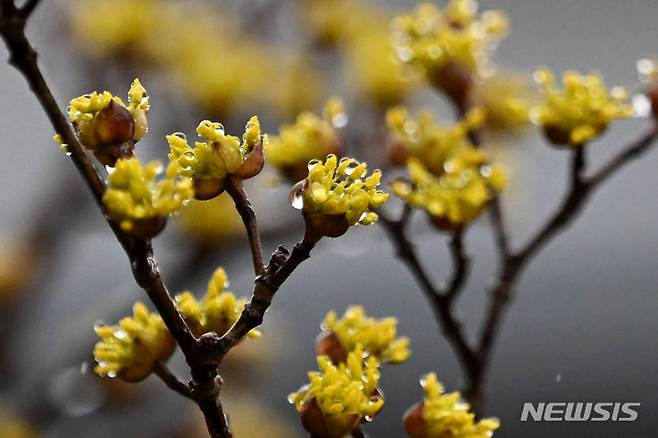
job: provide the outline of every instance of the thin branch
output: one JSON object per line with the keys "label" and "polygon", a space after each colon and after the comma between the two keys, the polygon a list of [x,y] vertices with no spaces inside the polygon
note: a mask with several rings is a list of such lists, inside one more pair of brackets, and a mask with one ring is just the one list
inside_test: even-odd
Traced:
{"label": "thin branch", "polygon": [[464,284],[470,267],[470,261],[464,250],[463,237],[463,230],[458,230],[452,234],[449,247],[450,247],[450,252],[453,262],[453,274],[447,289],[445,295],[448,300],[454,299],[460,291]]}
{"label": "thin branch", "polygon": [[491,223],[491,228],[494,236],[495,242],[499,257],[502,259],[506,258],[510,252],[510,247],[508,233],[506,227],[499,195],[496,195],[491,201],[488,208],[489,219]]}
{"label": "thin branch", "polygon": [[183,382],[178,379],[163,362],[158,362],[155,367],[154,372],[169,388],[186,398],[193,399],[191,391],[189,387]]}
{"label": "thin branch", "polygon": [[[464,335],[461,325],[454,316],[452,312],[452,305],[454,294],[450,295],[435,286],[419,260],[413,244],[407,237],[405,231],[410,216],[406,208],[399,220],[392,220],[382,213],[378,213],[380,217],[379,221],[384,227],[395,246],[398,256],[407,266],[416,280],[429,303],[436,320],[445,336],[456,351],[458,358],[470,376],[476,371],[477,359],[475,353],[470,347]],[[456,283],[462,281],[457,279]]]}
{"label": "thin branch", "polygon": [[228,193],[234,201],[237,210],[241,217],[245,227],[250,245],[255,274],[258,276],[265,274],[265,266],[263,260],[262,247],[260,235],[254,210],[250,201],[245,191],[241,181],[236,175],[231,175],[228,179],[226,189]]}
{"label": "thin branch", "polygon": [[296,244],[291,253],[281,246],[273,253],[264,274],[256,278],[254,289],[251,299],[244,308],[239,318],[233,325],[221,338],[219,343],[220,347],[218,355],[220,361],[248,332],[262,324],[264,315],[270,305],[275,294],[279,288],[296,268],[304,261],[310,257],[310,253],[320,237],[307,232],[302,241]]}
{"label": "thin branch", "polygon": [[379,218],[378,222],[383,225],[387,233],[395,245],[398,257],[406,264],[418,282],[426,296],[433,303],[442,292],[438,287],[436,287],[425,270],[416,253],[414,245],[408,238],[406,234],[406,229],[410,216],[410,209],[405,209],[402,216],[399,220],[394,220],[389,218],[382,212],[378,212]]}
{"label": "thin branch", "polygon": [[366,438],[366,434],[363,431],[362,427],[360,426],[356,427],[351,433],[352,438]]}

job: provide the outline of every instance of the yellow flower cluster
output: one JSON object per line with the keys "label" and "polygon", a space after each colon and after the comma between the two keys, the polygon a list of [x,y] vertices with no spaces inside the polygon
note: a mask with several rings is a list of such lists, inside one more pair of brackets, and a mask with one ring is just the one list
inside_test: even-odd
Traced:
{"label": "yellow flower cluster", "polygon": [[307,163],[311,160],[324,158],[330,154],[340,155],[340,140],[337,129],[345,125],[347,118],[340,100],[336,98],[332,98],[327,102],[321,118],[310,112],[301,113],[294,124],[285,124],[280,128],[278,136],[271,136],[265,150],[267,162],[280,170],[284,175],[294,182],[299,181],[307,176]]}
{"label": "yellow flower cluster", "polygon": [[243,30],[238,24],[240,20],[223,7],[220,12],[216,6],[205,2],[181,2],[174,0],[84,0],[72,2],[71,15],[72,29],[77,41],[94,57],[112,57],[113,63],[117,60],[144,65],[166,72],[165,78],[174,84],[170,88],[179,90],[195,103],[224,118],[237,107],[252,108],[269,103],[277,110],[304,107],[311,103],[309,99],[318,94],[310,87],[320,87],[325,81],[310,62],[303,63],[304,87],[291,87],[289,81],[271,81],[272,77],[289,78],[290,64],[284,57],[274,57],[275,50],[250,35],[248,21]]}
{"label": "yellow flower cluster", "polygon": [[289,394],[289,399],[302,415],[302,422],[308,431],[314,435],[332,438],[340,438],[352,431],[360,422],[363,418],[375,416],[383,407],[384,401],[378,394],[377,387],[380,377],[378,360],[373,356],[369,356],[364,363],[362,346],[357,346],[348,356],[346,362],[335,365],[327,356],[319,356],[317,360],[319,371],[307,373],[310,383],[304,386],[297,392]]}
{"label": "yellow flower cluster", "polygon": [[[177,305],[196,336],[212,331],[220,335],[225,333],[239,317],[248,300],[244,298],[237,299],[234,293],[226,290],[229,284],[227,275],[223,268],[217,268],[209,281],[206,294],[201,301],[197,300],[191,292],[186,291],[176,296]],[[259,337],[260,333],[256,328],[248,333],[249,337]]]}
{"label": "yellow flower cluster", "polygon": [[128,94],[128,106],[120,98],[107,91],[100,93],[95,91],[71,100],[68,109],[68,116],[76,131],[77,136],[81,144],[94,152],[97,157],[103,164],[112,165],[120,157],[132,156],[134,145],[120,146],[126,142],[136,142],[142,139],[148,130],[147,115],[149,108],[149,99],[144,88],[138,79],[134,79]]}
{"label": "yellow flower cluster", "polygon": [[393,143],[389,153],[391,161],[395,164],[404,164],[410,156],[416,158],[437,175],[444,171],[443,166],[446,161],[458,151],[467,148],[472,148],[468,135],[469,131],[478,128],[484,123],[485,115],[481,109],[474,109],[468,112],[464,119],[448,127],[441,126],[435,122],[431,113],[427,111],[423,112],[415,120],[404,107],[395,107],[388,111],[386,117],[388,126],[393,138]]}
{"label": "yellow flower cluster", "polygon": [[513,71],[499,71],[492,76],[484,78],[476,83],[471,97],[477,106],[483,108],[486,121],[482,128],[493,132],[515,133],[529,124],[530,120],[530,110],[537,102],[539,96],[529,75],[520,74]]}
{"label": "yellow flower cluster", "polygon": [[449,64],[456,64],[469,71],[478,73],[486,67],[488,53],[507,32],[508,24],[506,15],[499,11],[487,11],[479,15],[476,0],[453,0],[442,10],[431,3],[422,3],[411,13],[398,16],[393,22],[393,37],[397,55],[401,62],[421,67],[430,81],[435,81],[442,68]]}
{"label": "yellow flower cluster", "polygon": [[565,72],[562,77],[562,89],[558,88],[557,82],[553,73],[548,68],[541,68],[535,74],[535,79],[543,91],[543,103],[537,108],[533,109],[533,120],[542,126],[547,137],[554,144],[561,145],[580,146],[600,136],[612,120],[630,117],[633,113],[632,108],[627,101],[627,92],[621,87],[614,87],[609,91],[599,74],[593,73],[584,75],[571,71]]}
{"label": "yellow flower cluster", "polygon": [[95,326],[95,332],[102,340],[95,345],[94,354],[97,365],[94,371],[101,376],[117,377],[129,382],[136,382],[144,379],[151,373],[158,362],[164,362],[172,355],[175,348],[175,342],[158,314],[149,312],[145,305],[138,302],[133,306],[133,317],[122,318],[116,326]]}
{"label": "yellow flower cluster", "polygon": [[335,155],[329,155],[324,162],[315,159],[308,163],[308,177],[295,188],[291,194],[293,207],[302,208],[307,221],[316,232],[329,237],[337,237],[345,233],[349,227],[357,224],[368,225],[373,223],[378,219],[378,215],[372,210],[381,206],[388,200],[389,195],[382,191],[378,190],[381,178],[381,171],[375,170],[371,175],[366,177],[368,164],[359,162],[351,158],[343,158],[339,162]]}
{"label": "yellow flower cluster", "polygon": [[109,215],[114,221],[118,222],[123,230],[144,238],[151,238],[158,234],[164,226],[167,216],[173,213],[188,201],[193,195],[191,179],[180,175],[178,163],[172,162],[167,167],[164,178],[156,182],[155,180],[162,167],[162,163],[155,161],[143,166],[137,158],[130,158],[117,161],[115,170],[109,175],[108,181],[109,185],[103,197],[103,201]]}
{"label": "yellow flower cluster", "polygon": [[406,361],[410,357],[409,338],[397,336],[397,318],[386,318],[378,320],[368,317],[362,306],[352,306],[347,309],[342,318],[338,318],[335,312],[331,311],[327,315],[322,326],[325,331],[335,334],[338,338],[343,348],[349,353],[361,345],[368,354],[372,354],[382,362],[396,364]]}
{"label": "yellow flower cluster", "polygon": [[492,436],[495,430],[500,427],[500,421],[494,418],[487,418],[476,422],[474,413],[469,412],[470,406],[462,400],[459,392],[444,394],[444,388],[433,372],[424,376],[421,382],[425,395],[423,403],[419,405],[422,412],[422,424],[412,426],[408,420],[410,415],[407,413],[406,429],[412,438],[488,438]]}
{"label": "yellow flower cluster", "polygon": [[246,125],[242,141],[237,137],[225,134],[223,126],[219,123],[206,120],[202,121],[196,129],[197,134],[206,141],[195,142],[194,149],[189,145],[185,135],[181,133],[174,133],[166,137],[170,147],[169,159],[173,162],[177,162],[183,175],[191,177],[194,182],[194,196],[200,200],[211,199],[224,191],[224,179],[230,174],[235,174],[242,179],[250,178],[261,171],[264,163],[263,150],[263,142],[268,141],[266,136],[261,141],[259,119],[254,115]]}
{"label": "yellow flower cluster", "polygon": [[408,166],[410,181],[399,180],[393,181],[392,188],[395,194],[407,202],[413,207],[426,210],[435,225],[443,229],[452,229],[460,227],[476,219],[496,193],[502,190],[506,182],[506,177],[503,171],[497,166],[487,164],[486,158],[482,152],[472,149],[465,149],[444,163],[445,172],[438,176],[432,173],[416,158],[409,159]]}
{"label": "yellow flower cluster", "polygon": [[2,409],[0,415],[0,436],[4,438],[38,438],[40,435],[37,429],[31,424],[24,419],[12,412],[9,412],[10,407],[3,405],[0,405]]}

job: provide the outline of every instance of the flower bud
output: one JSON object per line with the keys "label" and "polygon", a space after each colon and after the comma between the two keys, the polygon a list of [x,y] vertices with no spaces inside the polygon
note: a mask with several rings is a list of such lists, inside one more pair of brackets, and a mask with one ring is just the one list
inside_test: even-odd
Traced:
{"label": "flower bud", "polygon": [[241,179],[248,179],[260,173],[264,166],[265,160],[263,146],[263,138],[259,138],[256,142],[251,152],[250,151],[236,172],[236,175]]}
{"label": "flower bud", "polygon": [[328,418],[324,415],[315,398],[312,398],[304,402],[300,412],[301,420],[303,426],[313,437],[322,438],[342,438],[354,430],[360,423],[361,418],[357,413],[338,415]]}
{"label": "flower bud", "polygon": [[468,102],[473,85],[472,73],[469,69],[455,62],[449,62],[434,71],[430,78],[431,83],[441,89],[457,106],[465,107]]}
{"label": "flower bud", "polygon": [[423,402],[419,402],[408,409],[403,416],[403,421],[404,429],[411,438],[427,438],[425,431],[425,424],[423,418],[423,410],[424,406]]}
{"label": "flower bud", "polygon": [[208,200],[212,199],[224,192],[224,180],[217,178],[193,178],[194,198],[198,200]]}
{"label": "flower bud", "polygon": [[165,227],[167,222],[167,218],[163,216],[150,217],[152,218],[138,220],[134,221],[130,233],[133,235],[141,238],[146,240],[151,239],[156,236],[163,231]]}
{"label": "flower bud", "polygon": [[324,331],[316,338],[316,353],[319,355],[324,355],[329,357],[334,364],[338,364],[346,361],[347,357],[347,352],[336,334],[331,331]]}
{"label": "flower bud", "polygon": [[651,105],[652,114],[654,118],[658,118],[658,81],[654,81],[649,87],[646,93]]}
{"label": "flower bud", "polygon": [[135,122],[131,113],[124,107],[120,105],[111,99],[109,105],[98,113],[95,119],[94,126],[95,132],[99,143],[104,144],[116,144],[134,140],[135,132]]}

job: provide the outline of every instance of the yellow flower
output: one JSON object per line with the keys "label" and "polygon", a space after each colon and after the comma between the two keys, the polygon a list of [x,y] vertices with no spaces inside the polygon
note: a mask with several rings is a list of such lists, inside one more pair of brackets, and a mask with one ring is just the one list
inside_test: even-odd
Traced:
{"label": "yellow flower", "polygon": [[494,418],[486,418],[476,422],[474,414],[470,412],[470,405],[462,400],[459,392],[444,394],[444,389],[434,373],[428,373],[421,380],[425,395],[424,401],[411,408],[405,415],[405,429],[412,438],[489,438],[500,425],[499,420]]}
{"label": "yellow flower", "polygon": [[279,170],[292,181],[296,182],[306,177],[307,173],[307,163],[311,160],[324,158],[330,154],[340,155],[340,139],[336,128],[343,127],[347,119],[340,100],[336,98],[332,98],[327,102],[322,118],[310,112],[301,113],[294,124],[285,124],[281,127],[277,136],[271,136],[265,150],[267,161]]}
{"label": "yellow flower", "polygon": [[411,13],[398,16],[393,22],[393,37],[398,58],[404,63],[419,67],[426,75],[430,82],[435,83],[443,68],[449,64],[458,65],[470,72],[478,73],[485,70],[489,52],[508,31],[507,18],[501,11],[487,11],[478,15],[477,4],[474,0],[452,0],[443,10],[430,3],[422,3]]}
{"label": "yellow flower", "polygon": [[24,419],[12,412],[9,412],[9,407],[4,405],[0,405],[3,411],[0,415],[0,436],[4,438],[38,438],[40,435],[35,427]]}
{"label": "yellow flower", "polygon": [[164,362],[172,355],[175,348],[175,342],[158,314],[149,312],[144,304],[137,302],[133,308],[133,317],[122,318],[116,326],[109,326],[103,325],[95,327],[95,332],[102,340],[95,345],[94,356],[97,363],[94,371],[101,376],[117,377],[129,382],[136,382],[144,379],[151,373],[158,362]]}
{"label": "yellow flower", "polygon": [[529,124],[531,107],[538,102],[539,96],[534,87],[530,77],[511,71],[499,71],[494,75],[478,82],[473,90],[473,99],[477,106],[483,108],[486,120],[483,128],[491,131],[509,133],[515,133]]}
{"label": "yellow flower", "polygon": [[[149,105],[149,100],[145,90],[137,78],[132,84],[128,94],[129,98],[127,105],[118,97],[107,91],[100,93],[95,91],[71,100],[68,109],[68,117],[75,128],[80,144],[93,151],[97,158],[104,164],[113,166],[118,158],[129,157],[133,155],[134,143],[142,139],[148,129],[147,116]],[[61,143],[61,137],[54,140]]]}
{"label": "yellow flower", "polygon": [[[352,306],[347,309],[342,318],[338,319],[336,313],[332,311],[328,313],[322,325],[323,329],[329,334],[337,336],[341,346],[346,354],[354,350],[360,344],[366,352],[375,356],[383,363],[397,364],[405,361],[410,357],[409,344],[409,338],[397,336],[397,318],[376,319],[367,317],[364,310],[361,306]],[[332,357],[333,362],[338,362],[336,358]]]}
{"label": "yellow flower", "polygon": [[329,155],[324,162],[317,160],[313,160],[308,163],[308,177],[296,186],[291,193],[292,206],[302,209],[308,224],[313,230],[321,235],[331,237],[337,237],[345,233],[349,227],[357,224],[368,225],[373,223],[378,219],[378,215],[372,210],[381,206],[388,200],[389,194],[378,190],[381,178],[381,171],[375,170],[371,175],[366,177],[368,164],[359,162],[351,158],[343,158],[339,162],[335,155]]}
{"label": "yellow flower", "polygon": [[178,164],[174,162],[169,164],[165,172],[165,178],[156,182],[155,179],[163,164],[155,160],[144,167],[136,157],[117,161],[115,170],[110,174],[108,180],[109,186],[103,197],[103,201],[109,215],[114,221],[118,222],[123,230],[144,238],[151,238],[161,231],[164,226],[167,216],[173,213],[188,201],[192,196],[192,183],[190,179],[179,174]]}
{"label": "yellow flower", "polygon": [[261,171],[264,163],[263,150],[263,142],[267,142],[267,136],[261,139],[259,122],[257,117],[253,115],[246,125],[242,141],[237,137],[225,134],[223,126],[219,123],[205,120],[200,123],[196,130],[197,134],[206,141],[195,142],[194,149],[189,145],[185,135],[181,133],[174,133],[166,137],[170,147],[169,159],[173,162],[177,162],[183,175],[191,177],[194,182],[194,195],[197,199],[204,200],[211,199],[223,192],[225,179],[229,174],[235,174],[243,180],[254,176]]}
{"label": "yellow flower", "polygon": [[627,100],[627,92],[621,87],[615,87],[609,90],[598,73],[584,75],[571,71],[565,72],[562,77],[562,89],[558,88],[555,77],[550,70],[544,68],[538,70],[535,74],[535,79],[543,91],[543,103],[533,110],[533,120],[542,126],[549,141],[557,145],[568,145],[577,147],[594,139],[601,135],[611,121],[632,116],[632,109]]}
{"label": "yellow flower", "polygon": [[[210,331],[223,335],[239,317],[248,300],[244,298],[237,299],[234,293],[226,290],[229,285],[228,276],[222,267],[216,269],[208,284],[207,292],[201,301],[197,300],[191,292],[186,291],[176,296],[177,306],[190,325],[195,335],[199,336]],[[253,338],[258,337],[262,334],[256,329],[252,329],[247,335]]]}
{"label": "yellow flower", "polygon": [[506,177],[503,171],[498,166],[487,164],[486,158],[482,152],[472,149],[464,149],[461,153],[450,159],[444,165],[445,172],[439,176],[432,174],[418,159],[412,158],[408,161],[408,169],[410,181],[399,180],[393,181],[392,188],[394,193],[415,208],[426,210],[435,225],[443,229],[454,229],[469,223],[478,217],[495,194],[503,188],[506,182]]}
{"label": "yellow flower", "polygon": [[416,119],[412,118],[407,110],[402,107],[396,107],[389,110],[386,116],[388,126],[393,138],[393,143],[389,151],[390,158],[393,164],[404,164],[410,156],[423,162],[426,167],[434,173],[438,175],[444,172],[444,163],[457,152],[463,149],[472,147],[468,137],[469,130],[478,128],[484,123],[485,115],[483,111],[477,108],[468,112],[464,119],[448,127],[441,126],[435,122],[430,112],[423,112]]}
{"label": "yellow flower", "polygon": [[357,346],[348,356],[346,361],[335,366],[327,356],[319,356],[317,360],[319,371],[308,373],[309,383],[301,388],[298,392],[289,394],[289,399],[302,415],[302,422],[305,428],[312,434],[325,437],[340,438],[352,431],[364,417],[374,417],[383,407],[384,401],[379,394],[377,388],[380,376],[378,360],[373,356],[369,356],[364,363],[362,346]]}

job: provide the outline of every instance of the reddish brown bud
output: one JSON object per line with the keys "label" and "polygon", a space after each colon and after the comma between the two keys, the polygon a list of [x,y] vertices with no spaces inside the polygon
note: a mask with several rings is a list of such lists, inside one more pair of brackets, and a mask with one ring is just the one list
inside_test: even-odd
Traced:
{"label": "reddish brown bud", "polygon": [[224,180],[217,178],[193,178],[194,198],[198,200],[208,200],[212,199],[224,192]]}
{"label": "reddish brown bud", "polygon": [[331,422],[328,422],[314,397],[304,402],[300,413],[302,425],[313,437],[320,438],[342,438],[354,430],[359,424],[362,418],[357,414],[344,414],[333,417]]}
{"label": "reddish brown bud", "polygon": [[306,222],[306,226],[310,228],[316,235],[334,238],[344,235],[350,227],[348,222],[344,214],[333,214],[320,213],[308,215],[304,214]]}
{"label": "reddish brown bud", "polygon": [[425,424],[423,418],[423,414],[424,406],[422,402],[419,402],[408,409],[403,416],[403,421],[404,429],[411,438],[427,438],[425,431]]}
{"label": "reddish brown bud", "polygon": [[454,103],[460,107],[466,107],[473,87],[472,72],[465,67],[457,63],[452,62],[448,62],[436,71],[432,72],[429,79],[431,83],[442,90]]}
{"label": "reddish brown bud", "polygon": [[130,158],[134,156],[134,142],[131,140],[117,144],[112,144],[100,145],[98,149],[94,150],[95,157],[104,165],[114,167],[118,159],[125,158]]}
{"label": "reddish brown bud", "polygon": [[99,144],[103,145],[110,144],[110,145],[122,143],[133,140],[135,132],[135,123],[132,114],[126,108],[112,100],[109,105],[99,113],[96,117],[94,124],[95,133]]}
{"label": "reddish brown bud", "polygon": [[264,166],[265,158],[264,159],[263,143],[262,138],[260,138],[251,152],[250,152],[237,170],[236,175],[241,179],[248,179],[258,174]]}
{"label": "reddish brown bud", "polygon": [[131,234],[146,240],[150,239],[158,235],[165,227],[168,218],[159,216],[156,217],[134,221],[133,226],[130,230]]}
{"label": "reddish brown bud", "polygon": [[452,222],[447,218],[443,217],[434,216],[428,213],[428,216],[431,224],[441,231],[449,232],[453,233],[457,232],[462,228],[463,224],[456,224]]}
{"label": "reddish brown bud", "polygon": [[387,152],[390,163],[394,166],[400,166],[405,164],[409,156],[409,152],[404,144],[400,142],[394,142],[388,145]]}
{"label": "reddish brown bud", "polygon": [[340,341],[338,337],[334,332],[324,331],[316,338],[316,351],[318,355],[327,355],[335,365],[346,362],[347,358],[347,352]]}

